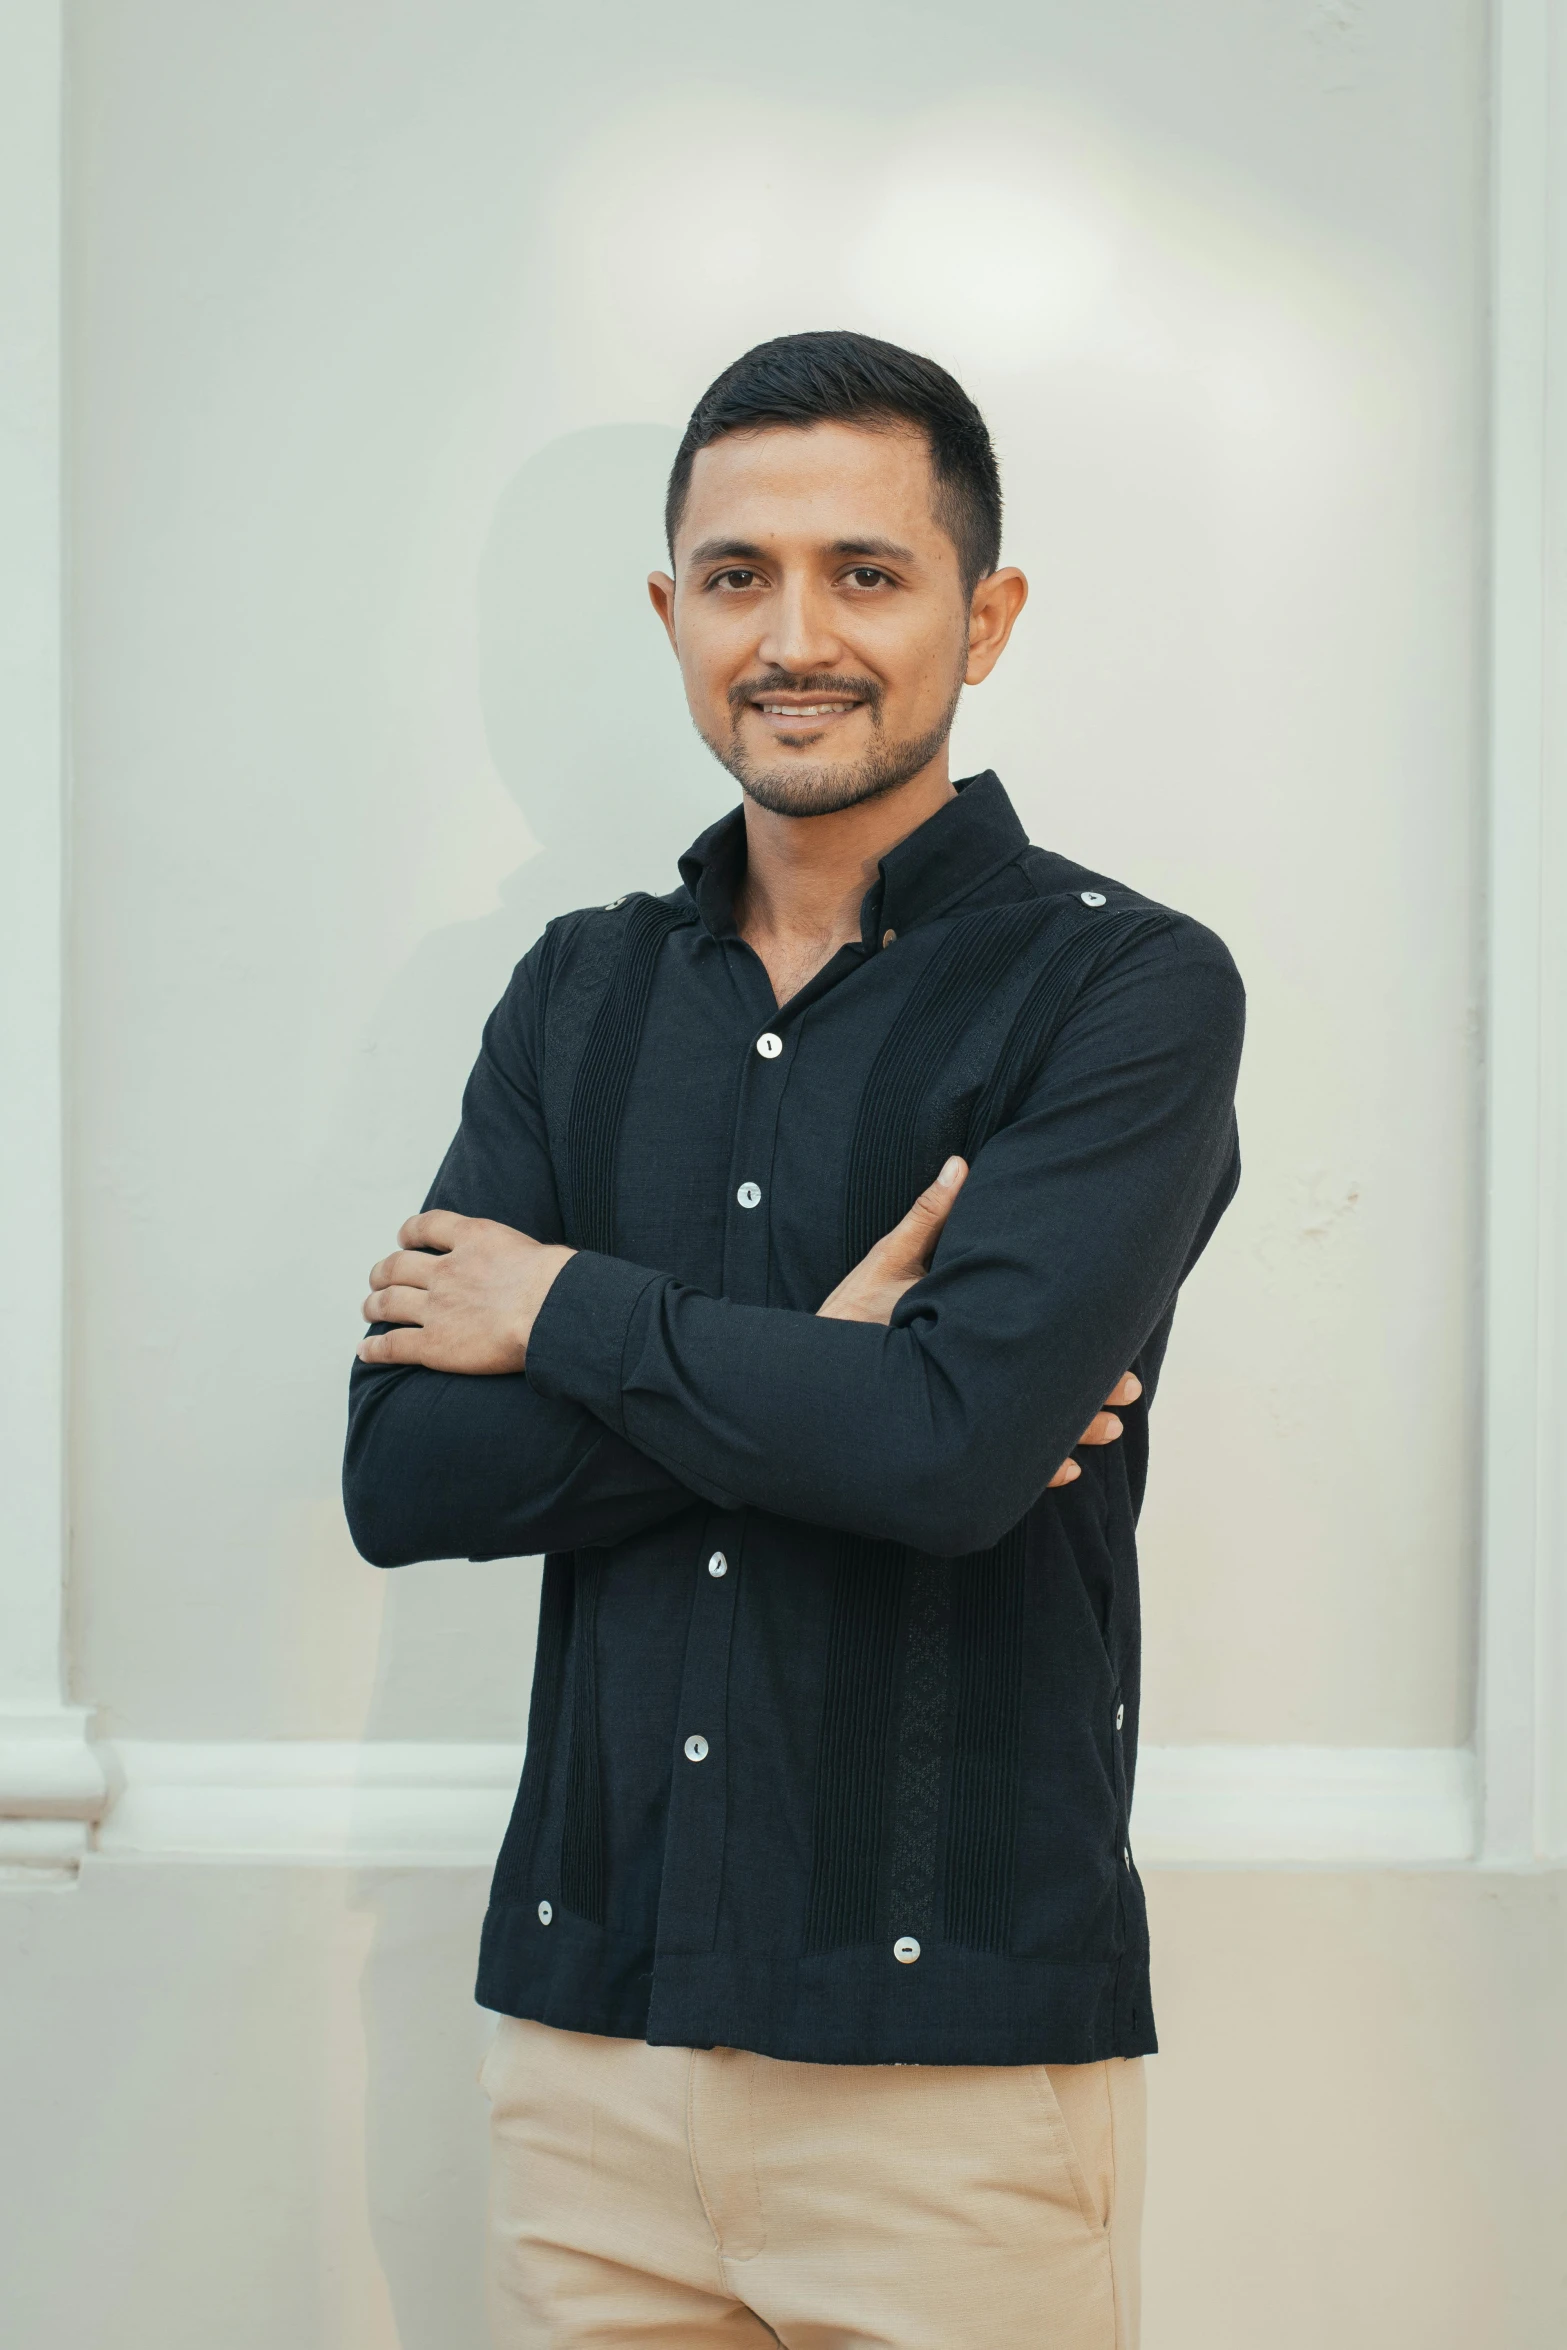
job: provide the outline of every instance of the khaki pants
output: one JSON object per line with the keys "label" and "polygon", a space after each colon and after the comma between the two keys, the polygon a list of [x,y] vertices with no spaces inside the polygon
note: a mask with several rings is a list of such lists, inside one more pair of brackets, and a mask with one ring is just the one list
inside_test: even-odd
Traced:
{"label": "khaki pants", "polygon": [[495,2340],[502,2350],[612,2350],[612,2346],[782,2345],[804,2350],[1136,2350],[1145,2088],[1140,2060],[1054,2067],[860,2067],[784,2062],[734,2050],[695,2051],[589,2036],[503,2018],[481,2077],[493,2105],[489,2277]]}

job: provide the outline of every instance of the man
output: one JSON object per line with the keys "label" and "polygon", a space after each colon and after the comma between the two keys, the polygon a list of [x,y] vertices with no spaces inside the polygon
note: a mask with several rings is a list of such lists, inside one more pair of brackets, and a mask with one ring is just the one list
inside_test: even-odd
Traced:
{"label": "man", "polygon": [[1153,2049],[1144,1904],[1128,1841],[1139,1698],[1135,1524],[1146,1468],[1146,1418],[1178,1289],[1233,1193],[1242,991],[1225,948],[1201,927],[1028,842],[995,776],[950,780],[947,742],[959,691],[995,666],[1027,590],[999,561],[1000,487],[983,419],[943,369],[889,345],[838,332],[787,337],[747,353],[702,398],[672,469],[667,516],[672,570],[649,581],[699,730],[745,795],[681,860],[682,887],[563,917],[525,958],[487,1029],[456,1139],[425,1205],[370,1276],[344,1479],[355,1540],[377,1563],[548,1552],[526,1764],[484,1931],[478,1997],[503,2018],[485,2074],[493,2106],[492,2287],[502,2339],[520,2344],[895,2344],[898,2350],[1125,2350],[1135,2339],[1144,2054]]}

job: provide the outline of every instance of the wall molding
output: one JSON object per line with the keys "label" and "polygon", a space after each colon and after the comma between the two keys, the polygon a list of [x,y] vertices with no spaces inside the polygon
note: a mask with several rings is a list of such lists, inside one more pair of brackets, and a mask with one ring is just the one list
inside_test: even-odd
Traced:
{"label": "wall molding", "polygon": [[[115,1797],[94,1842],[105,1861],[277,1862],[309,1865],[490,1868],[500,1847],[521,1767],[521,1745],[326,1741],[175,1743],[125,1740],[106,1746]],[[1144,1749],[1132,1832],[1141,1867],[1345,1868],[1462,1865],[1475,1853],[1474,1758],[1469,1750],[1221,1746]]]}
{"label": "wall molding", "polygon": [[0,880],[0,1226],[14,1241],[7,1281],[9,1343],[0,1352],[0,1862],[21,1845],[61,1851],[74,1840],[63,1822],[92,1772],[83,1721],[66,1706],[62,1634],[65,1561],[65,1370],[64,1005],[66,749],[64,719],[62,337],[63,24],[60,0],[20,0],[0,14],[0,381],[0,762],[6,809]]}
{"label": "wall molding", "polygon": [[1140,1867],[1366,1867],[1451,1865],[1470,1861],[1476,1850],[1476,1767],[1471,1749],[1201,1746],[1146,1748],[1141,1755],[1132,1823],[1134,1846]]}
{"label": "wall molding", "polygon": [[1481,1500],[1482,1603],[1476,1691],[1484,1854],[1503,1864],[1567,1857],[1567,1490],[1559,1432],[1567,1412],[1567,1103],[1564,1099],[1567,867],[1561,689],[1563,498],[1567,483],[1560,275],[1567,258],[1562,176],[1552,154],[1562,107],[1562,0],[1497,0],[1493,12],[1490,674],[1484,1361]]}
{"label": "wall molding", "polygon": [[91,1739],[91,1709],[59,1705],[22,1706],[0,1705],[0,1876],[19,1870],[74,1871],[91,1844],[91,1827],[106,1809],[110,1791],[103,1761]]}
{"label": "wall molding", "polygon": [[0,755],[6,814],[0,897],[0,1227],[17,1239],[8,1276],[9,1345],[0,1351],[0,1873],[75,1870],[108,1794],[104,1772],[91,1747],[88,1710],[69,1705],[62,1638],[66,1563],[65,1408],[64,980],[67,774],[65,719],[62,344],[63,21],[60,0],[22,0],[0,12],[0,376]]}
{"label": "wall molding", "polygon": [[253,1859],[348,1865],[487,1867],[493,1865],[515,1796],[523,1755],[522,1745],[378,1741],[145,1742],[125,1740],[105,1746],[114,1798],[96,1838],[97,1851],[116,1858]]}

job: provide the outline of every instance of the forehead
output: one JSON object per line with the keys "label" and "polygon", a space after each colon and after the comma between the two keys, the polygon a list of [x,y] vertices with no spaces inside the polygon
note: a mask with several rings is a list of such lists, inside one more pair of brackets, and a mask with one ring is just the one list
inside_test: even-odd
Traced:
{"label": "forehead", "polygon": [[678,536],[683,547],[714,539],[835,543],[864,538],[898,538],[938,560],[947,538],[932,514],[934,479],[927,438],[916,426],[900,424],[871,428],[833,421],[804,427],[782,426],[727,434],[696,453]]}

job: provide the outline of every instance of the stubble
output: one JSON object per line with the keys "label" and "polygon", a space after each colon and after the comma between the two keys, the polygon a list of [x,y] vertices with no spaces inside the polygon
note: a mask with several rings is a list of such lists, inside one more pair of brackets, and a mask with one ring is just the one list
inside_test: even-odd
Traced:
{"label": "stubble", "polygon": [[[801,818],[837,812],[895,791],[921,772],[937,756],[951,729],[963,683],[960,673],[940,721],[922,735],[888,740],[885,730],[883,693],[874,680],[823,674],[792,677],[776,673],[764,679],[749,681],[730,690],[730,730],[720,737],[698,726],[707,747],[755,803],[773,813]],[[739,733],[745,708],[768,692],[853,694],[867,709],[873,733],[873,744],[861,759],[848,763],[814,759],[811,746],[764,762],[750,756]]]}

